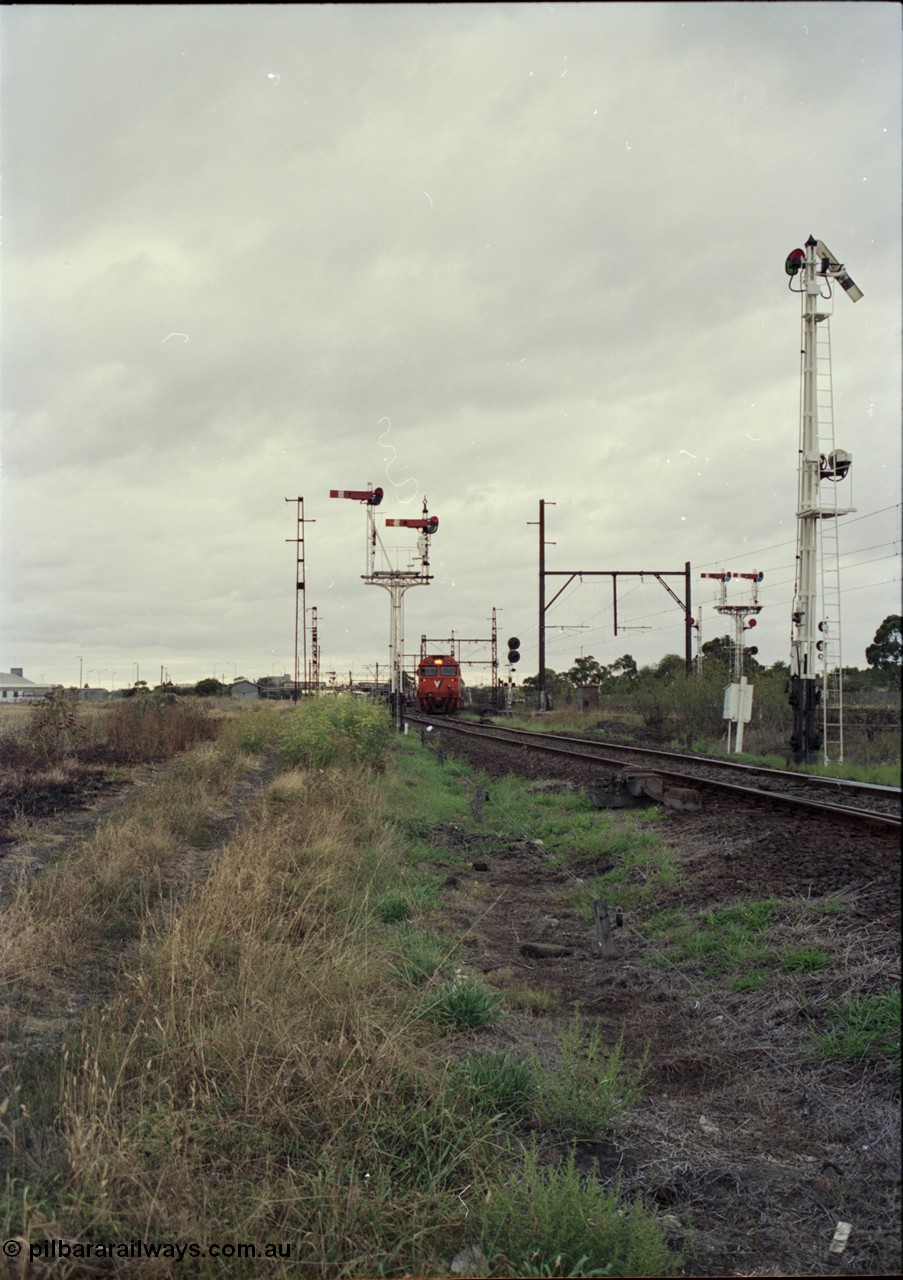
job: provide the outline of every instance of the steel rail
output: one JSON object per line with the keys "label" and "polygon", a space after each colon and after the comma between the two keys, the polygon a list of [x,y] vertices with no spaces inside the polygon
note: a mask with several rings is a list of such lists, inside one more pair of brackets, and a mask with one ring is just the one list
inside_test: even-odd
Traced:
{"label": "steel rail", "polygon": [[[665,759],[681,759],[678,755],[660,750],[614,744],[594,744],[585,740],[493,725],[483,726],[444,718],[440,723],[434,718],[413,715],[407,718],[413,723],[449,729],[462,735],[517,746],[623,770],[628,762],[623,755],[656,756]],[[751,802],[785,806],[789,809],[806,810],[838,820],[851,821],[892,830],[900,830],[901,816],[885,814],[852,806],[829,803],[796,795],[703,777],[697,774],[656,767],[655,772],[664,779],[683,787],[712,790],[737,796]],[[743,769],[752,773],[790,779],[805,786],[822,782],[833,784],[833,779],[813,779],[812,775],[757,768],[752,765],[742,765]],[[702,766],[738,768],[730,762],[697,757]],[[898,788],[878,787],[881,794],[900,795]],[[603,754],[610,751],[623,754],[618,757]],[[872,783],[864,786],[875,789]],[[851,784],[857,790],[860,784]]]}

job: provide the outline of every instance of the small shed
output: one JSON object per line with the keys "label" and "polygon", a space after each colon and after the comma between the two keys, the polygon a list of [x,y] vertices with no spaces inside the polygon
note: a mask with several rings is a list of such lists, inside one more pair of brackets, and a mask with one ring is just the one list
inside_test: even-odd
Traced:
{"label": "small shed", "polygon": [[233,698],[245,699],[256,699],[260,697],[261,693],[259,685],[255,682],[245,679],[237,679],[231,684],[230,693]]}

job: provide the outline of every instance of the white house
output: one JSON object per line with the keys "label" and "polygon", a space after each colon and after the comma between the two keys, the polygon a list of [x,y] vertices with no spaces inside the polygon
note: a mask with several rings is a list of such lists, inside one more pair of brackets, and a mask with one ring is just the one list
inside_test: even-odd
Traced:
{"label": "white house", "polygon": [[0,704],[39,700],[53,689],[60,686],[49,684],[41,684],[24,677],[22,668],[11,668],[9,673],[0,672]]}

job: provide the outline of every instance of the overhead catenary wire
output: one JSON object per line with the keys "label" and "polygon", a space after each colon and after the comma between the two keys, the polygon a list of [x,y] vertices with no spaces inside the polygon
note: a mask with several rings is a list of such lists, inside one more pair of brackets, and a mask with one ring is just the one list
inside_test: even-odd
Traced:
{"label": "overhead catenary wire", "polygon": [[[844,563],[850,571],[884,561],[896,559],[900,535],[884,542],[843,552]],[[729,560],[759,558],[769,552],[796,546],[793,538],[753,549],[742,546],[734,552],[720,554],[717,560],[696,563],[693,568],[700,571],[725,564]],[[661,607],[633,617],[631,625],[643,625],[643,629],[654,633],[675,632],[682,624],[677,621],[663,602]],[[608,604],[588,615],[582,615],[580,624],[585,632],[584,640],[609,639],[606,634],[612,614],[612,605]],[[769,577],[768,585],[771,590],[794,582],[795,562],[785,562],[777,565],[763,564],[762,569]],[[898,502],[845,519],[843,528],[893,512],[901,513],[903,503]],[[562,625],[562,634],[548,636],[547,651],[559,657],[570,647]],[[849,558],[883,546],[895,548],[893,553],[867,561],[856,561]],[[568,603],[587,584],[579,575],[562,596],[558,604]],[[899,580],[899,575],[887,579],[845,588],[845,594],[890,584]],[[637,591],[642,591],[647,584],[643,581],[630,585],[623,596],[626,605]],[[769,606],[781,608],[793,604],[791,599],[769,600]],[[537,628],[536,622],[525,622],[521,629],[522,634],[532,634]],[[785,572],[789,577],[775,579],[772,575]],[[589,625],[597,619],[601,620],[598,626]]]}

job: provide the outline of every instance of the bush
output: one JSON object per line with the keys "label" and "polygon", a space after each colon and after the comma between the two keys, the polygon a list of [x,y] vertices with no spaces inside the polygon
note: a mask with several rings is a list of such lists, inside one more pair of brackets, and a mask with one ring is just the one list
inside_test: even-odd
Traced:
{"label": "bush", "polygon": [[290,767],[302,765],[322,768],[341,763],[359,763],[382,768],[393,734],[391,720],[385,707],[349,700],[318,698],[304,701],[292,712],[280,718],[278,749],[285,764]]}
{"label": "bush", "polygon": [[34,764],[41,767],[57,764],[70,757],[76,756],[85,739],[86,731],[78,716],[78,693],[59,689],[52,691],[30,708],[30,719],[22,737],[22,741]]}
{"label": "bush", "polygon": [[[625,1071],[620,1040],[610,1049],[605,1048],[598,1026],[586,1031],[578,1010],[570,1024],[558,1037],[558,1062],[555,1072],[541,1072],[539,1109],[540,1118],[582,1139],[592,1139],[609,1126],[614,1118],[637,1101],[641,1093],[641,1081],[645,1071],[645,1060],[631,1072]],[[543,1070],[535,1063],[537,1071]]]}

